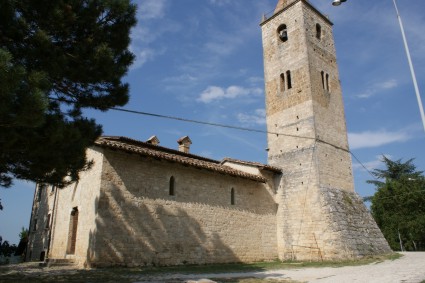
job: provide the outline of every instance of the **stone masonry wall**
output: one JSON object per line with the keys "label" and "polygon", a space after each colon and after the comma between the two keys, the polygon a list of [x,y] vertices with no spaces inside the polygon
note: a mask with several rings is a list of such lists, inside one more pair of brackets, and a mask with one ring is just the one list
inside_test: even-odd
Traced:
{"label": "stone masonry wall", "polygon": [[42,257],[42,252],[46,253],[48,248],[49,240],[49,228],[51,224],[51,219],[49,219],[49,213],[51,216],[54,197],[54,191],[51,186],[47,186],[37,185],[35,191],[32,210],[32,214],[31,221],[29,229],[30,235],[27,249],[26,260],[31,261],[39,261]]}
{"label": "stone masonry wall", "polygon": [[[94,266],[123,265],[128,266],[199,264],[222,262],[245,262],[277,259],[276,244],[276,205],[270,192],[264,184],[248,180],[184,166],[174,163],[124,153],[105,150],[104,168],[96,222],[97,230],[90,234],[89,261]],[[169,195],[170,178],[174,177],[174,195]],[[235,192],[234,205],[231,204],[231,189]]]}
{"label": "stone masonry wall", "polygon": [[327,219],[327,223],[331,225],[328,229],[338,234],[339,243],[335,243],[331,241],[320,243],[324,248],[326,258],[357,258],[368,255],[385,254],[392,252],[388,244],[379,228],[370,213],[365,206],[362,199],[355,193],[344,191],[337,189],[322,187],[320,190],[320,198],[322,205],[323,214]]}
{"label": "stone masonry wall", "polygon": [[[100,190],[100,183],[103,161],[103,157],[102,150],[98,148],[92,148],[87,150],[87,158],[94,161],[93,167],[88,171],[80,173],[80,181],[67,187],[58,190],[57,205],[53,219],[52,236],[52,248],[48,256],[52,259],[72,259],[79,267],[87,266],[88,249],[91,244],[90,239],[90,235],[96,230],[95,223],[97,208]],[[76,242],[75,254],[68,254],[67,249],[69,238],[71,213],[74,208],[78,208],[78,218]]]}
{"label": "stone masonry wall", "polygon": [[[292,3],[262,24],[264,52],[267,120],[268,135],[269,155],[269,164],[282,168],[283,173],[276,198],[279,204],[277,215],[278,252],[280,259],[315,260],[351,258],[368,254],[390,252],[389,248],[363,204],[354,193],[351,160],[348,145],[343,104],[331,26],[330,22],[304,0],[299,0]],[[282,92],[280,74],[285,70],[291,70],[293,84],[291,89]],[[288,40],[284,42],[279,39],[277,31],[282,24],[286,24],[288,31]],[[322,80],[322,70],[325,78],[328,73],[329,91]],[[321,34],[317,37],[317,25],[320,25]]]}

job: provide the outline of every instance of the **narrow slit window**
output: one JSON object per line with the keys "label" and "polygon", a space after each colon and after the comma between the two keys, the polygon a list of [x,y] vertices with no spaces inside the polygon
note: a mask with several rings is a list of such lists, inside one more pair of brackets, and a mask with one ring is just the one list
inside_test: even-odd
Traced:
{"label": "narrow slit window", "polygon": [[233,187],[231,190],[231,205],[235,205],[235,192]]}
{"label": "narrow slit window", "polygon": [[283,72],[280,76],[280,93],[283,93],[285,90],[285,75]]}
{"label": "narrow slit window", "polygon": [[325,78],[324,71],[321,71],[322,86],[324,90],[325,88]]}
{"label": "narrow slit window", "polygon": [[292,84],[291,73],[289,70],[286,72],[287,90],[288,88],[288,90],[292,88]]}
{"label": "narrow slit window", "polygon": [[320,40],[322,36],[322,30],[320,24],[316,24],[316,38]]}
{"label": "narrow slit window", "polygon": [[329,91],[329,74],[326,74],[326,90]]}
{"label": "narrow slit window", "polygon": [[37,201],[40,202],[42,197],[42,191],[44,187],[44,185],[39,185],[38,188]]}
{"label": "narrow slit window", "polygon": [[46,223],[45,227],[47,230],[50,226],[50,224],[51,214],[48,214]]}
{"label": "narrow slit window", "polygon": [[169,185],[169,194],[170,196],[174,196],[175,194],[175,179],[173,175],[171,178],[170,176]]}

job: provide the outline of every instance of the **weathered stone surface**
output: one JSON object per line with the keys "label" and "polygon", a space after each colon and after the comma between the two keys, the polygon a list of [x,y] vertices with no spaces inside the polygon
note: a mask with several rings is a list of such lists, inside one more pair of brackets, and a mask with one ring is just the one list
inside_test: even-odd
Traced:
{"label": "weathered stone surface", "polygon": [[[304,0],[280,1],[281,8],[275,10],[275,15],[261,24],[263,38],[267,120],[269,153],[268,157],[270,165],[282,167],[283,173],[276,199],[279,204],[277,214],[278,252],[280,259],[306,259],[313,260],[351,258],[371,254],[391,252],[388,245],[362,202],[354,192],[351,157],[349,151],[342,96],[336,59],[336,55],[330,21]],[[283,26],[287,31],[287,40],[282,41],[277,33]],[[288,70],[291,75],[291,86],[288,85]]]}

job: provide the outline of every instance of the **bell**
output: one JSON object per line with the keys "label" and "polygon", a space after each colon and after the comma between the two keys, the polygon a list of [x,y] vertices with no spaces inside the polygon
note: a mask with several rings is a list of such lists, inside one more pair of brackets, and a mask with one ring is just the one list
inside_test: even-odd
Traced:
{"label": "bell", "polygon": [[288,30],[284,29],[279,32],[279,36],[282,41],[286,41],[288,38],[287,31]]}
{"label": "bell", "polygon": [[346,2],[346,0],[334,0],[332,3],[333,6],[338,6],[342,4],[344,2]]}

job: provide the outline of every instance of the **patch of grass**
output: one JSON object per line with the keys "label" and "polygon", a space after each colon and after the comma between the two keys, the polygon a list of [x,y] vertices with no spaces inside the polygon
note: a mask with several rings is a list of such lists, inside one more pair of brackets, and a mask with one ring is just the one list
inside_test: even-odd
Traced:
{"label": "patch of grass", "polygon": [[193,265],[166,267],[150,267],[125,269],[123,270],[139,273],[141,272],[146,274],[165,273],[195,274],[227,273],[228,272],[241,272],[260,271],[282,269],[289,269],[314,267],[318,268],[323,267],[333,267],[354,266],[365,265],[373,263],[382,262],[386,260],[394,260],[403,256],[398,253],[391,253],[391,254],[379,256],[372,256],[363,258],[356,260],[328,261],[319,262],[281,261],[277,260],[268,262],[261,262],[245,264],[244,263],[226,264],[195,265]]}

